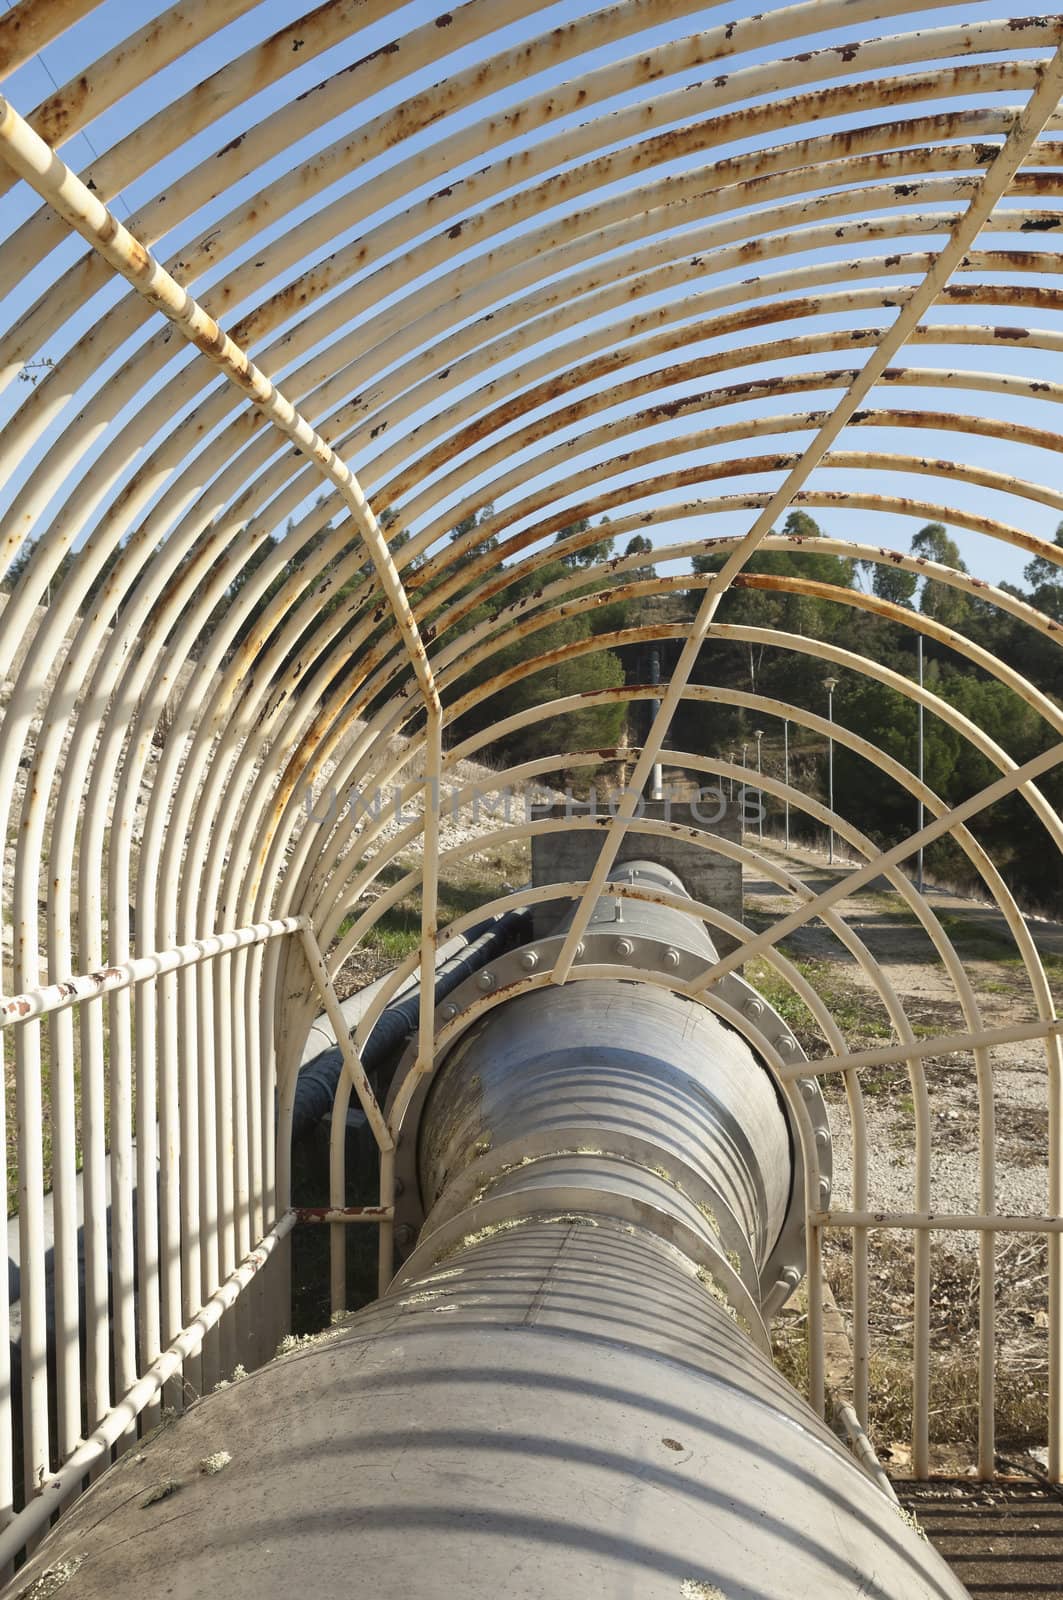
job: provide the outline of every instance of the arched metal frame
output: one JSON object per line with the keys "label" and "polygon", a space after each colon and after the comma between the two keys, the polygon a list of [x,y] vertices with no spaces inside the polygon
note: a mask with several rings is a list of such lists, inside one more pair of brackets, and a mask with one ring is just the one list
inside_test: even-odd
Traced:
{"label": "arched metal frame", "polygon": [[[825,598],[917,628],[1002,682],[1043,720],[1050,747],[1022,766],[942,699],[859,654],[814,638],[772,634],[771,643],[886,684],[944,722],[999,769],[1000,779],[952,810],[896,762],[836,725],[829,732],[925,806],[927,826],[884,855],[846,819],[764,774],[755,785],[828,826],[868,863],[820,894],[748,846],[695,836],[780,885],[795,908],[762,934],[727,921],[739,948],[688,988],[710,1007],[721,975],[762,953],[809,1007],[832,1054],[800,1071],[843,1074],[853,1130],[852,1210],[826,1213],[807,1195],[812,1398],[824,1396],[818,1285],[824,1228],[853,1235],[854,1410],[868,1418],[868,1229],[910,1228],[915,1248],[913,1467],[929,1469],[930,1232],[968,1227],[980,1241],[980,1472],[994,1471],[994,1233],[1025,1229],[1049,1240],[1049,1474],[1063,1480],[1063,1049],[1053,995],[1027,924],[966,822],[1004,794],[1019,793],[1059,848],[1063,828],[1036,781],[1060,761],[1060,710],[1050,695],[954,629],[855,591],[743,571],[754,551],[805,548],[771,530],[790,507],[924,518],[1062,563],[1062,549],[1017,524],[1063,510],[1052,480],[1063,386],[1042,375],[1043,357],[1063,348],[1058,252],[1063,17],[1047,16],[920,28],[917,4],[814,0],[724,22],[688,0],[626,0],[553,26],[526,0],[473,0],[448,13],[372,0],[331,0],[269,36],[251,0],[172,8],[90,64],[92,0],[22,0],[0,20],[0,157],[0,204],[21,207],[0,250],[0,286],[26,301],[0,328],[0,564],[19,573],[2,612],[0,798],[5,843],[0,1045],[15,1086],[20,1231],[23,1485],[16,1494],[8,1381],[0,1382],[0,1561],[9,1559],[178,1373],[200,1388],[251,1346],[239,1296],[293,1225],[285,1128],[302,1040],[321,1006],[338,1020],[334,975],[391,904],[418,890],[423,935],[349,1040],[333,1126],[333,1289],[342,1306],[343,1116],[357,1092],[381,1148],[382,1275],[390,1262],[395,1138],[362,1071],[359,1051],[390,992],[419,965],[424,985],[416,1073],[430,1073],[441,1042],[430,981],[439,944],[483,913],[437,926],[438,880],[463,853],[440,850],[438,785],[495,737],[586,706],[585,696],[537,707],[447,749],[446,732],[466,707],[545,665],[639,639],[675,638],[682,648],[628,787],[589,882],[566,885],[576,917],[550,982],[578,981],[577,945],[625,830],[653,828],[634,811],[678,704],[701,697],[828,732],[825,720],[784,702],[689,682],[704,645],[759,634],[715,619],[731,583]],[[904,870],[919,844],[950,832],[998,905],[1026,966],[1037,1022],[991,1029],[946,930]],[[833,903],[884,873],[928,934],[963,1011],[964,1033],[916,1039],[902,1000]],[[996,1214],[993,1047],[1043,1040],[1049,1105],[1048,1198],[1041,1218]],[[943,1218],[930,1213],[932,1142],[925,1058],[971,1053],[980,1103],[979,1212]],[[820,916],[879,994],[897,1043],[857,1052],[777,940]],[[915,1192],[907,1213],[871,1211],[860,1070],[874,1064],[909,1072],[915,1108]],[[679,590],[701,596],[690,626],[645,625],[539,653],[468,691],[461,679],[515,640],[609,602]],[[1004,588],[828,530],[815,551],[899,566],[990,604],[1055,644],[1059,626]],[[602,533],[571,526],[606,513],[611,536],[655,530],[654,577],[637,554],[581,569],[477,621],[476,607]],[[344,799],[419,764],[417,819],[399,833],[308,813],[305,801],[324,780]],[[55,152],[172,65],[186,84],[76,177]],[[72,28],[81,68],[36,109],[17,107],[18,69]],[[1043,482],[933,452],[982,438],[1041,454]],[[49,1382],[43,1207],[48,1186],[54,1210],[56,1373]],[[565,749],[496,776],[520,784],[599,758]],[[213,37],[241,18],[257,41],[219,64]],[[411,847],[422,866],[370,901],[374,879]],[[79,1313],[76,1179],[83,1161],[86,1309]],[[721,760],[676,754],[691,770],[751,783],[754,774]],[[158,190],[122,224],[108,202],[154,180]],[[840,490],[829,475],[870,470],[904,485]],[[327,72],[289,96],[286,76],[330,51]],[[897,366],[912,344],[958,365]],[[653,698],[637,687],[600,693],[601,703]],[[911,475],[940,480],[927,500],[908,492]],[[720,570],[692,575],[691,557],[713,551]],[[525,823],[512,838],[586,822]],[[480,525],[454,542],[449,530],[475,512]],[[543,898],[523,890],[491,909]]]}

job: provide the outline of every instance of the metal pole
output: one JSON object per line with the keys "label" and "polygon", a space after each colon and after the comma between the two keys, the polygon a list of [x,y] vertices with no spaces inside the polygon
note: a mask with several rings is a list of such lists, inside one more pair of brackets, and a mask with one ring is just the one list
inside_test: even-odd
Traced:
{"label": "metal pole", "polygon": [[[663,799],[663,764],[658,760],[653,764],[650,791],[650,799],[658,801]],[[650,662],[650,683],[658,686],[661,681],[660,651],[656,648],[651,651]],[[655,698],[649,702],[649,710],[651,725],[655,722],[660,706],[659,700]]]}
{"label": "metal pole", "polygon": [[828,803],[829,821],[828,844],[828,865],[834,865],[834,781],[833,768],[834,750],[833,727],[833,693],[838,680],[831,678],[826,681],[828,697]]}
{"label": "metal pole", "polygon": [[788,792],[784,801],[784,826],[785,848],[789,852],[790,844],[790,806],[788,793],[790,780],[789,765],[789,719],[784,719],[783,729],[784,735],[784,783]]}
{"label": "metal pole", "polygon": [[[917,808],[917,832],[921,831],[925,820],[924,805],[921,791],[924,782],[925,762],[924,723],[925,713],[921,697],[918,704],[918,746],[917,773],[920,786],[920,792]],[[922,634],[917,634],[918,683],[921,691],[924,684],[924,659]],[[917,856],[917,890],[922,895],[924,887],[924,850],[921,844]]]}
{"label": "metal pole", "polygon": [[[832,733],[828,742],[828,807],[831,818],[829,833],[829,864],[833,864],[834,837],[833,826],[834,798],[833,771],[833,763],[834,743]],[[828,694],[828,721],[833,724],[833,689],[829,689]]]}
{"label": "metal pole", "polygon": [[[763,841],[763,792],[758,782],[758,840]],[[758,780],[762,774],[762,744],[763,734],[762,730],[757,730],[755,734],[757,751],[757,764]]]}

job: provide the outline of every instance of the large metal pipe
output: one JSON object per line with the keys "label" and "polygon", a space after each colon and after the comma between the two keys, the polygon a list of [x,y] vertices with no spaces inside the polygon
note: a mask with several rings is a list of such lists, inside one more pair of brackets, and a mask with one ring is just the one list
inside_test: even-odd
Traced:
{"label": "large metal pipe", "polygon": [[[561,1190],[560,1209],[577,1203],[634,1221],[651,1207],[662,1228],[678,1224],[702,1238],[710,1255],[722,1253],[760,1309],[760,1278],[795,1197],[790,1129],[780,1094],[743,1039],[699,1003],[652,983],[603,979],[526,993],[493,1010],[469,1032],[441,1066],[420,1119],[420,1195],[428,1213],[419,1254],[430,1251],[438,1228],[453,1234],[456,1216],[472,1232],[482,1211],[492,1217],[515,1206],[541,1210],[551,1190]],[[703,923],[665,906],[606,895],[600,900],[589,928],[612,937],[621,955],[652,942],[666,951],[690,951],[709,964],[717,956]],[[685,893],[675,873],[648,861],[615,868],[613,879]]]}
{"label": "large metal pipe", "polygon": [[[347,1324],[203,1402],[137,1453],[127,1453],[66,1518],[30,1568],[76,1560],[78,1597],[138,1595],[164,1571],[179,1571],[183,1594],[224,1588],[232,1600],[262,1600],[298,1592],[433,1597],[636,1597],[640,1600],[960,1599],[964,1591],[933,1551],[769,1362],[759,1308],[774,1294],[771,1266],[793,1211],[796,1153],[783,1101],[765,1066],[744,1039],[695,1002],[633,976],[541,989],[497,1004],[448,1051],[420,1108],[416,1163],[428,1220],[389,1294]],[[624,903],[602,897],[587,937],[704,960],[708,936],[696,918],[661,905]],[[622,870],[645,887],[675,892],[675,876],[646,862]]]}
{"label": "large metal pipe", "polygon": [[[325,1017],[319,1018],[310,1032],[314,1042],[305,1049],[296,1084],[291,1127],[293,1142],[306,1137],[331,1111],[343,1068],[342,1054]],[[435,1000],[438,1005],[453,989],[495,956],[527,936],[531,927],[531,909],[521,908],[493,917],[471,930],[435,966]],[[393,1065],[405,1042],[417,1031],[420,1014],[420,972],[416,973],[380,1015],[361,1051],[362,1064],[373,1085]],[[360,991],[340,1007],[352,1030],[365,1011],[368,995],[385,980]],[[348,1123],[365,1124],[364,1112],[352,1109],[348,1114]]]}

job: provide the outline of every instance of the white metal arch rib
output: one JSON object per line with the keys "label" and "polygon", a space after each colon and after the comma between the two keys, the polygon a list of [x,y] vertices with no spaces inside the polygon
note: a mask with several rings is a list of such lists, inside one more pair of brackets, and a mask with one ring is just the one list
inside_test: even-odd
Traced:
{"label": "white metal arch rib", "polygon": [[[743,399],[765,395],[773,368],[790,356],[869,348],[871,366],[818,375],[834,397],[873,382],[939,389],[942,408],[900,414],[873,400],[856,423],[1005,439],[1053,452],[1050,431],[1008,417],[1009,396],[1058,400],[1057,387],[1026,374],[880,369],[890,339],[944,347],[1014,348],[1007,329],[904,322],[918,297],[1054,313],[1055,290],[1014,279],[1054,271],[1050,252],[959,248],[969,210],[994,235],[1038,234],[1058,225],[1058,146],[1037,136],[1053,126],[1058,17],[859,39],[846,53],[782,51],[829,22],[859,27],[917,6],[804,4],[620,57],[620,42],[695,5],[621,3],[537,39],[533,6],[476,1],[455,11],[443,50],[468,46],[483,59],[426,87],[416,76],[441,50],[435,19],[422,20],[387,52],[336,74],[164,188],[137,213],[147,240],[175,235],[173,258],[211,278],[207,302],[241,314],[240,330],[306,405],[307,426],[354,456],[382,506],[397,505],[417,531],[384,578],[397,621],[388,631],[374,583],[320,623],[314,613],[329,585],[353,579],[366,557],[351,525],[323,534],[334,503],[305,514],[287,546],[268,547],[271,529],[300,509],[310,478],[250,411],[213,392],[196,362],[174,371],[166,335],[141,337],[142,307],[130,298],[62,356],[4,429],[10,458],[55,433],[41,478],[10,500],[1,534],[11,555],[31,532],[46,538],[5,618],[9,665],[25,635],[63,659],[54,689],[25,666],[10,711],[4,797],[26,734],[39,792],[24,806],[17,874],[21,972],[36,978],[41,857],[53,845],[60,883],[48,891],[49,964],[72,959],[71,886],[79,885],[80,950],[94,960],[128,953],[128,904],[139,832],[138,940],[191,936],[202,910],[241,921],[286,900],[335,930],[358,869],[328,831],[302,825],[297,795],[370,706],[379,706],[341,765],[345,779],[388,770],[387,735],[411,723],[403,646],[442,601],[441,633],[421,676],[461,709],[461,661],[489,660],[506,626],[522,638],[579,607],[566,580],[460,636],[471,603],[536,570],[573,507],[622,508],[624,528],[665,522],[664,507],[633,508],[614,464],[579,459],[656,424],[668,390],[752,366]],[[223,1022],[225,989],[202,974],[160,980],[160,1092],[169,1109],[183,1069],[185,1177],[201,1186],[204,1217],[218,1212],[207,1132],[193,1151],[195,1105],[209,1129],[231,1057],[249,1128],[240,1159],[253,1196],[232,1220],[166,1271],[159,1319],[141,1324],[141,1351],[151,1353],[261,1225],[271,1203],[273,1012],[258,1001],[286,989],[290,964],[276,944],[222,957],[244,1024]],[[783,506],[842,503],[818,472],[839,466],[953,475],[943,458],[821,449],[830,414],[813,411],[677,435],[665,449],[636,439],[636,470],[664,461],[658,492],[714,476],[668,467],[671,455],[724,445],[732,477],[757,472],[744,448],[759,433],[820,432],[812,451],[764,458],[784,488],[722,496],[710,505],[753,513],[753,533],[736,542],[697,541],[725,558],[696,625],[701,638],[727,637],[711,608],[753,548],[786,548],[767,531]],[[113,194],[235,107],[250,83],[283,85],[291,27],[196,84],[94,165],[97,191]],[[169,38],[149,28],[40,107],[40,128],[58,138],[247,6],[171,9]],[[269,188],[236,192],[286,140],[314,134],[370,87],[391,103]],[[149,745],[180,663],[196,661],[204,622],[224,595],[226,567],[249,578],[204,656],[212,677],[183,690],[174,741],[147,782]],[[0,22],[0,59],[10,70],[90,8],[26,0]],[[510,140],[501,161],[425,200],[420,138],[453,110],[471,114],[450,149],[440,139],[435,171]],[[317,208],[307,226],[263,232],[298,193],[322,195],[360,137],[363,157],[395,140],[394,163]],[[895,495],[859,493],[849,501],[881,512],[907,506],[1055,560],[1057,549],[988,515]],[[465,560],[476,541],[445,543],[453,518],[495,493],[512,498],[490,523],[512,568]],[[68,320],[49,291],[5,339],[2,373],[11,379]],[[623,367],[782,318],[785,337],[642,374]],[[790,274],[801,293],[724,281],[739,266],[828,247],[846,259]],[[42,209],[0,251],[5,282],[40,264],[63,229]],[[847,314],[905,301],[895,329],[800,334],[802,316]],[[1052,1472],[1062,1467],[1060,1241],[1049,1252],[1053,1292]],[[674,82],[706,60],[757,48],[783,59],[720,74],[683,105]],[[333,3],[315,11],[315,50],[394,8]],[[1056,491],[973,464],[955,475],[1058,513]],[[714,185],[666,166],[742,129],[760,143],[708,166]],[[92,1269],[89,1353],[97,1409],[108,1384],[98,1259]],[[72,1081],[55,1086],[61,1116],[59,1234],[68,1237]],[[935,568],[936,580],[992,599],[1048,640],[1053,626],[1020,601]],[[47,1389],[35,1384],[27,1413],[32,1465],[47,1464]],[[38,1032],[19,1033],[20,1111],[33,1120]],[[384,200],[403,202],[403,214],[344,243],[343,204],[365,217]],[[1001,398],[1000,418],[961,417],[947,405],[949,386]],[[63,557],[90,539],[42,626],[34,606]],[[915,112],[869,128],[877,72]],[[92,1084],[103,1082],[100,1008],[86,1012],[83,1058]],[[115,1350],[119,1386],[136,1368],[131,1306],[122,1308]],[[108,274],[91,256],[73,269],[71,292],[87,308]],[[1052,1106],[1052,1205],[1063,1205],[1058,1071]],[[26,1134],[19,1150],[32,1220],[44,1175]],[[131,1059],[129,998],[111,997],[112,1044]],[[160,1223],[171,1246],[192,1216],[170,1185]],[[541,68],[572,75],[567,85],[524,94],[520,74]],[[509,58],[489,38],[498,24],[522,22],[529,37]],[[582,79],[571,71],[586,49],[607,44],[619,58]],[[921,240],[909,254],[875,261],[863,253],[873,239]],[[88,586],[126,539],[91,617],[81,617]],[[136,1005],[137,1055],[153,1054],[151,1005]],[[75,1388],[62,1376],[63,1442],[76,1436]],[[121,423],[121,405],[166,374],[173,381]],[[199,1057],[185,1070],[172,1049],[177,1016]],[[94,383],[94,362],[128,351],[114,382]],[[430,848],[425,854],[426,949],[434,939]],[[1008,760],[975,728],[962,731],[1009,776]],[[1024,353],[1059,351],[1049,326],[1024,340]],[[57,1056],[69,1063],[72,1018],[54,1021]],[[820,548],[872,560],[883,551],[830,539]],[[1051,707],[1005,670],[1002,679],[1052,721]],[[271,600],[268,587],[298,549],[306,559]],[[1002,94],[1034,101],[1024,112],[969,101]],[[667,593],[677,580],[633,580],[621,593]],[[225,213],[181,244],[202,204]],[[608,421],[596,413],[643,396],[648,407]],[[282,283],[305,249],[335,251]],[[735,383],[703,399],[711,409],[740,402]],[[791,115],[805,119],[788,142],[767,143]],[[40,1301],[31,1294],[26,1336],[40,1339]],[[785,377],[786,392],[814,391],[816,374]],[[423,286],[426,269],[454,265],[440,289]],[[118,1206],[117,1247],[126,1271],[130,1241]],[[472,111],[489,91],[509,96],[501,110]],[[928,1293],[926,1248],[917,1245],[921,1304]],[[410,748],[438,754],[438,724]],[[542,441],[542,449],[510,472],[507,457]],[[1027,797],[1052,828],[1056,817],[1027,783]],[[697,274],[718,274],[711,290],[687,293]],[[520,420],[535,405],[554,407],[549,422]],[[821,117],[846,118],[844,131],[815,131]],[[677,415],[696,416],[700,403],[679,393]],[[382,268],[358,255],[377,248],[394,253]],[[609,105],[656,82],[652,99]],[[75,804],[84,790],[90,814],[79,832]],[[594,105],[578,129],[556,120]],[[691,650],[666,694],[676,703]],[[949,290],[942,260],[966,278]],[[642,140],[655,117],[672,131]],[[575,209],[546,221],[563,195]],[[11,1475],[0,1454],[0,1502]],[[979,1081],[991,1117],[986,1062]],[[98,1162],[86,1179],[98,1202]]]}

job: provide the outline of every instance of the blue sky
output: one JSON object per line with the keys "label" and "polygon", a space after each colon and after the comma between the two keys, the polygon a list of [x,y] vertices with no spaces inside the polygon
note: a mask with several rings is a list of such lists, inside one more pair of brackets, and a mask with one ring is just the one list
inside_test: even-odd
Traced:
{"label": "blue sky", "polygon": [[[309,88],[395,36],[433,18],[438,8],[417,2],[395,10],[387,19],[315,59],[298,61],[291,73],[156,165],[112,202],[120,217],[132,215],[190,167]],[[585,8],[565,0],[446,58],[373,100],[362,103],[256,169],[250,177],[158,243],[156,252],[164,259],[269,182],[417,88],[582,13]],[[62,151],[74,169],[85,171],[101,153],[216,67],[300,16],[302,7],[268,0],[100,116]],[[109,0],[7,81],[3,90],[24,114],[60,85],[166,7]],[[854,471],[823,471],[815,481],[834,490],[890,490],[937,502],[949,498],[959,508],[991,515],[1050,539],[1062,515],[1055,508],[991,491],[929,478]],[[842,448],[871,448],[968,460],[1063,491],[1058,454],[958,435],[863,430],[843,437]],[[1000,16],[997,5],[978,4],[927,11],[800,42],[794,50],[856,38]],[[257,255],[283,230],[301,222],[408,153],[405,148],[360,168],[256,239],[224,265]],[[1058,378],[1058,354],[969,346],[959,357],[967,368]],[[832,511],[818,518],[827,531],[905,548],[919,524],[901,517],[854,518]],[[971,569],[994,580],[1020,581],[1026,556],[964,532],[957,539]],[[6,302],[4,324],[15,322],[84,249],[70,241],[27,277]],[[696,17],[680,17],[623,45],[624,54],[742,14],[735,6],[705,7]],[[68,320],[45,353],[56,361],[125,290],[114,284]],[[414,147],[432,148],[452,129],[476,122],[513,98],[509,91],[479,102],[419,138]],[[828,393],[758,402],[728,411],[727,420],[823,407],[834,397]],[[947,392],[909,388],[877,394],[873,403],[908,409],[949,409]],[[34,198],[20,185],[0,202],[0,228],[12,230],[34,209]],[[90,393],[100,389],[157,324],[150,322],[97,370]],[[1048,402],[1008,402],[1008,415],[1041,428],[1055,427],[1055,417]],[[906,354],[905,364],[950,370],[957,355],[946,346],[923,346]],[[1017,319],[988,307],[957,312],[938,307],[927,320],[992,323]],[[971,414],[999,415],[1003,401],[968,391],[953,394],[952,407]],[[724,418],[718,413],[672,427],[679,465],[706,458],[704,448],[683,453],[681,433]],[[748,454],[799,448],[809,435],[791,434],[748,444]],[[853,313],[808,322],[807,328],[865,326],[879,317]],[[692,346],[689,354],[778,337],[770,326],[749,336]],[[27,385],[15,381],[0,398],[0,424],[27,398]],[[749,514],[730,513],[705,525],[706,533],[745,532]],[[747,146],[737,145],[702,156],[687,156],[661,171],[680,174],[719,154],[736,154]],[[3,510],[34,468],[37,452],[18,469],[0,506]],[[308,261],[324,258],[339,244],[365,231],[362,223],[309,254]],[[778,370],[809,370],[841,363],[820,357],[791,360]],[[86,397],[75,397],[38,447],[43,451]],[[786,45],[736,59],[727,66],[743,66],[791,52]],[[1058,313],[1038,310],[1029,320],[1056,333],[1063,330]],[[609,60],[616,51],[602,50],[580,58],[581,73]],[[721,490],[774,486],[768,477],[719,485]],[[571,69],[540,75],[532,87],[540,89],[568,75]],[[278,284],[263,284],[240,314],[266,297]],[[941,240],[910,238],[906,249],[934,248]],[[673,529],[671,537],[691,537],[695,530],[689,523]],[[911,115],[929,114],[938,107],[930,101],[914,107]],[[483,164],[482,157],[449,175],[457,178]],[[823,251],[792,262],[828,260],[833,252]],[[640,435],[646,444],[665,436],[661,428]],[[996,242],[1015,248],[1016,235],[999,235]],[[201,295],[213,280],[205,277],[191,286]],[[862,121],[883,121],[883,112],[868,111]],[[738,381],[754,372],[737,370],[724,381]],[[420,191],[427,196],[440,182],[434,176]],[[646,91],[614,103],[618,105],[646,98]],[[416,305],[417,283],[403,293]],[[666,363],[659,360],[631,369],[636,372]],[[632,493],[637,496],[640,474],[632,474]],[[820,122],[811,132],[829,131],[833,124]],[[193,358],[182,353],[168,371]],[[882,245],[868,247],[868,254],[883,254]],[[714,282],[743,276],[738,269]],[[284,386],[285,372],[271,368]]]}

